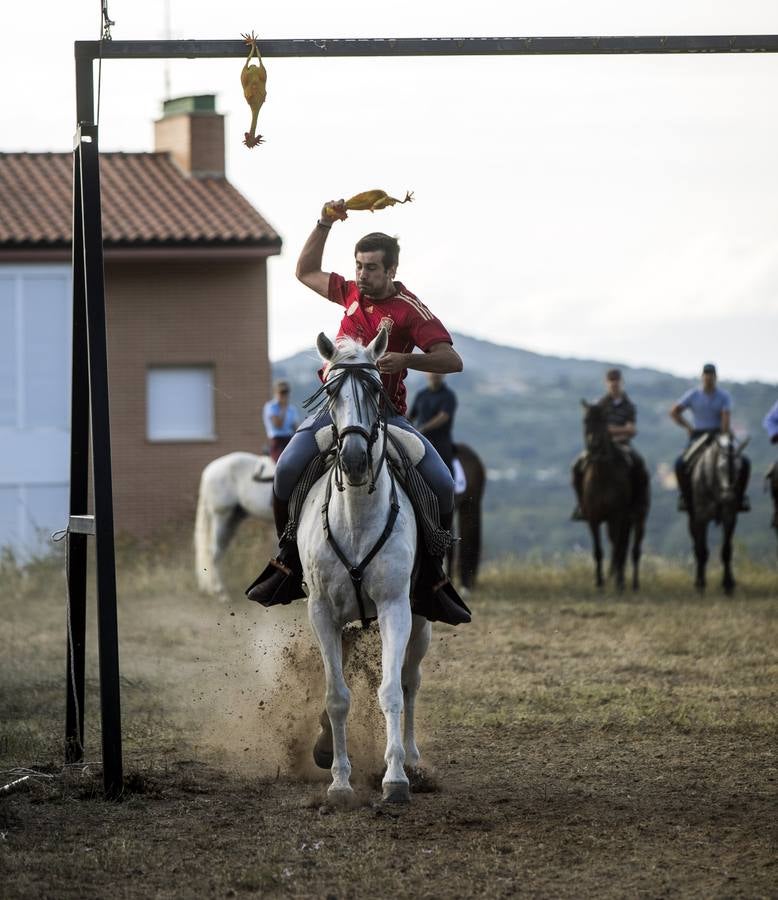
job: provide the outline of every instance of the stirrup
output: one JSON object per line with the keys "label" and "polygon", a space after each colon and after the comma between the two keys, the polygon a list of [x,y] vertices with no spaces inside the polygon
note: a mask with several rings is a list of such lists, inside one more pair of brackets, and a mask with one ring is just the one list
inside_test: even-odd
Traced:
{"label": "stirrup", "polygon": [[246,590],[246,596],[251,600],[259,603],[266,607],[277,605],[286,605],[297,599],[305,597],[302,587],[302,576],[276,557],[272,559],[255,581]]}
{"label": "stirrup", "polygon": [[412,592],[413,596],[411,607],[414,614],[423,616],[432,622],[440,622],[452,625],[464,624],[471,622],[471,611],[464,602],[443,570],[440,560],[436,557],[428,557],[421,564],[419,576]]}

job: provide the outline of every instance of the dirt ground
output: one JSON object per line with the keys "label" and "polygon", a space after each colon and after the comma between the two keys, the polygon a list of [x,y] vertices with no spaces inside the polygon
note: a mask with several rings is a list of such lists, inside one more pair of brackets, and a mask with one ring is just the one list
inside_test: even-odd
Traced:
{"label": "dirt ground", "polygon": [[309,636],[304,604],[267,612],[239,601],[223,606],[180,588],[180,574],[157,565],[136,569],[119,588],[126,791],[121,803],[106,803],[101,796],[95,638],[90,632],[86,764],[61,768],[64,675],[64,609],[59,584],[51,590],[51,574],[6,579],[0,666],[0,785],[34,774],[12,790],[0,792],[0,895],[4,898],[373,897],[778,897],[776,711],[778,574],[764,569],[742,574],[737,598],[692,596],[685,571],[648,565],[641,596],[597,596],[589,586],[589,566],[493,569],[473,600],[474,622],[458,629],[436,626],[417,707],[426,777],[407,808],[379,804],[383,727],[373,695],[379,675],[376,634],[357,637],[349,668],[354,694],[350,737],[358,802],[351,810],[333,810],[324,803],[327,775],[309,762],[322,695],[321,666]]}

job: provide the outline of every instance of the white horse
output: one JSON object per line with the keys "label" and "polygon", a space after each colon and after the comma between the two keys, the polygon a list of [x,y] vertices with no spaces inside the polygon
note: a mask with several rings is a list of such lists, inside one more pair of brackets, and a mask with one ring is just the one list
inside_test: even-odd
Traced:
{"label": "white horse", "polygon": [[382,642],[382,681],[377,695],[385,717],[387,735],[383,797],[389,802],[409,802],[409,781],[404,768],[414,769],[421,759],[414,735],[414,704],[420,681],[420,664],[428,648],[431,635],[431,624],[423,617],[412,615],[410,604],[411,575],[416,551],[417,530],[413,507],[384,460],[386,430],[378,410],[383,389],[375,362],[386,350],[388,335],[383,329],[367,347],[347,338],[335,345],[321,333],[316,344],[327,365],[325,379],[334,431],[328,426],[326,432],[336,435],[336,464],[313,485],[300,514],[297,538],[307,588],[309,618],[323,657],[326,680],[326,714],[317,750],[332,739],[332,781],[327,794],[333,802],[346,802],[353,796],[346,742],[346,723],[351,695],[344,679],[342,637],[344,626],[351,621],[377,618]]}
{"label": "white horse", "polygon": [[226,593],[219,566],[219,562],[241,521],[249,515],[269,523],[273,523],[272,500],[273,478],[276,463],[268,456],[259,456],[246,452],[234,452],[211,461],[203,470],[200,481],[194,535],[195,569],[198,586],[205,593],[222,596]]}

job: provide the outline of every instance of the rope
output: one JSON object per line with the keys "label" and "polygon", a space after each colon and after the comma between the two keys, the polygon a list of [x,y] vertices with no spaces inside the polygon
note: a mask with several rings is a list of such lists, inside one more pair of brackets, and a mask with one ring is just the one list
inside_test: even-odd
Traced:
{"label": "rope", "polygon": [[108,7],[108,0],[101,0],[101,10],[100,41],[98,62],[97,106],[95,123],[99,128],[100,119],[101,97],[102,52],[102,41],[112,41],[111,27],[117,23],[109,18]]}

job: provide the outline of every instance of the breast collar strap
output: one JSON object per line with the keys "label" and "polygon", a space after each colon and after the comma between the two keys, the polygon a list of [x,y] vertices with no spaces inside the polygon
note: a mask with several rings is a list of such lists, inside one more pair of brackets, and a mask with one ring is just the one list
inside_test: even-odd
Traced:
{"label": "breast collar strap", "polygon": [[363,575],[366,568],[382,548],[392,533],[400,510],[397,494],[395,478],[390,466],[386,468],[389,473],[391,487],[390,498],[390,509],[386,524],[382,533],[373,547],[358,565],[351,563],[337,542],[330,528],[328,511],[332,493],[332,484],[335,479],[334,468],[328,479],[324,503],[321,510],[323,529],[328,542],[338,558],[346,569],[354,587],[362,628],[367,629],[370,623],[366,616],[362,588]]}

